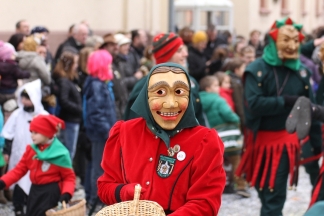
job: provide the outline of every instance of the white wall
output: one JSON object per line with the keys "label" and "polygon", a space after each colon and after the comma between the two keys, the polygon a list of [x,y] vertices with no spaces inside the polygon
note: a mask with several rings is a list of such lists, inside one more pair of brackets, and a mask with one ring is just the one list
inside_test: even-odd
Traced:
{"label": "white wall", "polygon": [[43,25],[47,27],[52,31],[67,31],[70,25],[85,19],[87,20],[93,30],[101,31],[124,30],[130,30],[136,28],[143,28],[150,31],[157,31],[155,30],[167,31],[168,25],[168,7],[167,0],[80,0],[0,0],[0,12],[1,16],[0,23],[0,32],[14,31],[16,22],[21,19],[27,19],[32,27],[39,25]]}

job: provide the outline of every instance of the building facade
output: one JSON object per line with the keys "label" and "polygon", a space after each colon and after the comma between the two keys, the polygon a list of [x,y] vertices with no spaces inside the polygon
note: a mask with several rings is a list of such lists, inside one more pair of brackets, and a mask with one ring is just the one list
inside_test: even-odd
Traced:
{"label": "building facade", "polygon": [[[18,20],[25,19],[30,23],[31,28],[37,25],[42,25],[47,27],[50,31],[50,47],[52,52],[56,51],[57,45],[67,37],[68,28],[73,24],[86,20],[95,34],[102,35],[107,33],[121,30],[126,31],[139,28],[144,29],[154,35],[159,32],[167,32],[169,20],[169,0],[54,0],[31,0],[27,1],[19,0],[12,1],[6,0],[0,0],[0,12],[2,19],[0,19],[0,39],[6,41],[15,30],[15,25]],[[232,2],[233,26],[232,28],[234,35],[241,35],[248,37],[250,32],[255,29],[259,30],[264,34],[268,31],[274,20],[289,16],[295,21],[304,25],[304,30],[309,33],[319,26],[324,25],[324,0],[227,0]],[[215,18],[222,20],[228,23],[230,19],[219,16]],[[175,16],[174,24],[177,24],[179,17]],[[199,22],[209,22],[205,19],[199,19]],[[200,4],[208,0],[198,0]],[[221,16],[227,13],[217,13]],[[207,26],[207,24],[201,23],[201,26]],[[204,18],[206,15],[200,16]]]}
{"label": "building facade", "polygon": [[250,32],[255,29],[260,31],[264,34],[268,31],[275,20],[289,16],[297,23],[303,24],[303,30],[307,33],[311,33],[315,29],[320,26],[324,26],[324,0],[232,0],[234,7],[234,25],[235,33],[248,37]]}
{"label": "building facade", "polygon": [[159,32],[168,30],[168,0],[27,0],[0,0],[0,12],[2,19],[0,19],[0,39],[6,41],[13,32],[14,34],[16,22],[22,19],[26,19],[30,23],[31,28],[37,25],[42,25],[47,27],[50,31],[50,43],[52,51],[56,49],[57,44],[61,42],[66,38],[69,27],[73,24],[86,20],[89,24],[92,30],[97,34],[102,35],[107,33],[121,30],[126,31],[139,28],[144,29],[153,34]]}

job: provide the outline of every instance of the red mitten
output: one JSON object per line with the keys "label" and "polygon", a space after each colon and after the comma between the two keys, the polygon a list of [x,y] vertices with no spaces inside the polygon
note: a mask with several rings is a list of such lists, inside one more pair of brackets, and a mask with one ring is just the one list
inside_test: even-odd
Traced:
{"label": "red mitten", "polygon": [[[130,183],[132,184],[127,184],[122,187],[120,193],[120,197],[122,201],[126,201],[133,200],[134,198],[135,186],[138,184],[136,183]],[[146,189],[142,188],[141,191],[141,195],[140,197],[142,198],[144,193],[146,192]]]}

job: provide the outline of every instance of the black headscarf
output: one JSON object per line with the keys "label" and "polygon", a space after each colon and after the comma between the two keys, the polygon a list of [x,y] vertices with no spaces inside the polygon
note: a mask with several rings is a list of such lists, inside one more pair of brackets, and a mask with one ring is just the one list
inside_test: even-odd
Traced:
{"label": "black headscarf", "polygon": [[[170,146],[170,137],[171,137],[178,133],[183,129],[193,127],[199,125],[199,124],[195,116],[195,113],[192,101],[193,101],[192,96],[190,81],[187,70],[185,68],[178,64],[168,62],[168,63],[159,64],[153,67],[148,75],[148,78],[140,93],[131,108],[137,114],[145,119],[148,127],[154,134],[162,139],[165,143],[168,149]],[[189,103],[187,108],[185,112],[177,126],[172,130],[166,130],[161,128],[155,121],[150,110],[148,102],[148,86],[150,78],[154,70],[160,67],[175,67],[180,69],[184,71],[189,85],[190,90]]]}

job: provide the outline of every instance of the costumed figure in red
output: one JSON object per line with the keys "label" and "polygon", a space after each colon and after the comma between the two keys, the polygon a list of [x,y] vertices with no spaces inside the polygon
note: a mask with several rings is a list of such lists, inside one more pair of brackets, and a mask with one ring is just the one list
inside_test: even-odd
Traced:
{"label": "costumed figure in red", "polygon": [[0,189],[8,187],[16,182],[21,178],[29,171],[32,184],[27,201],[27,211],[26,216],[45,216],[46,211],[56,206],[60,202],[68,202],[71,198],[74,192],[75,184],[75,175],[72,168],[72,163],[67,149],[55,136],[59,128],[65,128],[64,121],[52,115],[38,115],[30,122],[30,128],[33,144],[27,146],[25,152],[16,167],[0,178]]}
{"label": "costumed figure in red", "polygon": [[198,124],[193,106],[190,80],[186,69],[176,63],[163,63],[152,68],[144,86],[131,109],[141,117],[126,121],[118,121],[110,131],[103,155],[102,166],[104,173],[98,180],[98,195],[103,202],[108,205],[133,199],[135,184],[142,185],[141,199],[155,201],[163,207],[167,215],[178,216],[194,216],[217,215],[221,204],[221,197],[225,184],[225,173],[222,166],[224,146],[214,129],[209,129]]}

